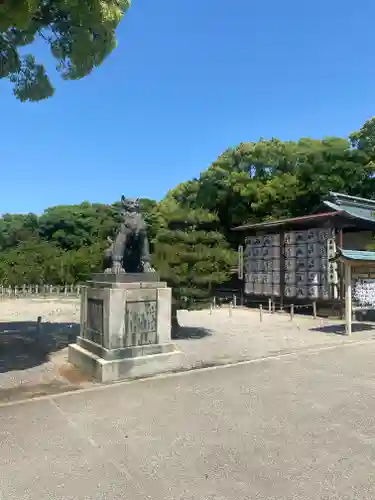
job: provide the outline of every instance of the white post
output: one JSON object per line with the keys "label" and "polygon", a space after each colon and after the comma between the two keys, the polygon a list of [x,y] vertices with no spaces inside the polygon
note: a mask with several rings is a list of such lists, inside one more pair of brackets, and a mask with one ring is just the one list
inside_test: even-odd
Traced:
{"label": "white post", "polygon": [[351,278],[352,272],[350,264],[346,262],[345,265],[345,308],[346,330],[346,334],[349,335],[352,333],[352,291]]}
{"label": "white post", "polygon": [[316,319],[317,319],[317,305],[315,300],[313,303],[313,318]]}

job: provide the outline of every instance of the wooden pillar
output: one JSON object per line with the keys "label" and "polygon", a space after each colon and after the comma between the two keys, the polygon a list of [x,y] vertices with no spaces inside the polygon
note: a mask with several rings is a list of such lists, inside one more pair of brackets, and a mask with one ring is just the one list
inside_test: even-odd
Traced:
{"label": "wooden pillar", "polygon": [[343,246],[343,231],[342,227],[340,227],[339,232],[339,246],[342,250]]}
{"label": "wooden pillar", "polygon": [[346,334],[349,335],[352,333],[352,285],[351,281],[352,277],[352,269],[350,263],[344,262],[345,274],[345,312]]}
{"label": "wooden pillar", "polygon": [[285,282],[285,232],[283,228],[280,232],[280,310],[282,311],[284,307]]}
{"label": "wooden pillar", "polygon": [[[342,261],[338,263],[339,285],[339,298],[338,296],[340,303],[340,316],[342,320],[344,316],[344,291],[344,283],[345,265]],[[338,241],[338,245],[340,249],[343,249],[343,230],[341,226],[339,230]]]}

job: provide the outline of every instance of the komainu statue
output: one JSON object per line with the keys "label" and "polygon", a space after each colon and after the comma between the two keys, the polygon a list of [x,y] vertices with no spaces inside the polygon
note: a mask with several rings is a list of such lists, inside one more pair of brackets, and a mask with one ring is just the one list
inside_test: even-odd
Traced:
{"label": "komainu statue", "polygon": [[139,199],[131,199],[125,198],[123,194],[121,198],[122,210],[122,222],[114,240],[108,239],[110,246],[104,253],[104,272],[117,274],[126,273],[134,273],[155,272],[151,266],[150,261],[149,243],[147,235],[147,227],[144,219],[140,211]]}

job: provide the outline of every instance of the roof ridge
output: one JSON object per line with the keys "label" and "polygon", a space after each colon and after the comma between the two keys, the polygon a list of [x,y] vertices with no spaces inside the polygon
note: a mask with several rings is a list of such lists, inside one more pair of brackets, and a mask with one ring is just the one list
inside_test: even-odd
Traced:
{"label": "roof ridge", "polygon": [[327,200],[323,200],[323,202],[326,201],[330,201],[329,198],[333,199],[332,201],[336,203],[341,201],[345,201],[353,204],[357,206],[361,203],[372,207],[373,205],[375,208],[375,200],[366,198],[358,197],[341,193],[333,192],[329,192],[329,196]]}
{"label": "roof ridge", "polygon": [[344,213],[344,211],[339,209],[334,211],[317,213],[318,214],[311,214],[300,216],[283,218],[274,220],[269,220],[261,222],[248,222],[242,225],[235,227],[231,228],[231,230],[240,230],[256,228],[267,227],[274,227],[288,223],[292,223],[302,221],[309,221],[321,218],[328,217],[333,217]]}

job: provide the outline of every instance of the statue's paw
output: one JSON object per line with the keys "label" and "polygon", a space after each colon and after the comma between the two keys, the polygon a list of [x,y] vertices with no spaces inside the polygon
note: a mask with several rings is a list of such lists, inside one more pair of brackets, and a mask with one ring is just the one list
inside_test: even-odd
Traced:
{"label": "statue's paw", "polygon": [[125,271],[121,265],[122,264],[117,263],[112,266],[111,273],[116,274],[125,274]]}

